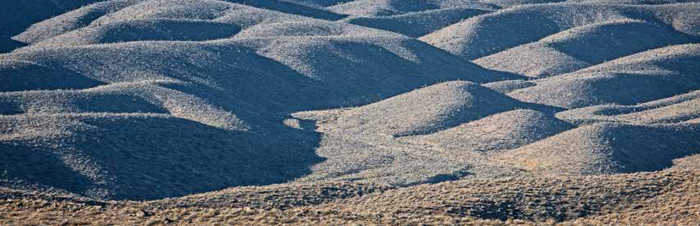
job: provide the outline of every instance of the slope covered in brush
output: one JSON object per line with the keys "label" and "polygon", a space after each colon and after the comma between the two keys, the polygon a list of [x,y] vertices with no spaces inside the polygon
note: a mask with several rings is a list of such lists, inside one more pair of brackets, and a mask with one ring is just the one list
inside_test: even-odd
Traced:
{"label": "slope covered in brush", "polygon": [[[698,119],[700,5],[697,1],[519,0],[419,0],[122,0],[55,2],[11,1],[0,3],[6,21],[0,39],[13,45],[0,55],[0,185],[53,189],[100,199],[161,199],[239,186],[308,183],[315,189],[323,183],[363,182],[382,189],[458,180],[629,173],[660,170],[671,167],[691,169],[698,152]],[[349,186],[328,196],[358,196],[366,186]]]}

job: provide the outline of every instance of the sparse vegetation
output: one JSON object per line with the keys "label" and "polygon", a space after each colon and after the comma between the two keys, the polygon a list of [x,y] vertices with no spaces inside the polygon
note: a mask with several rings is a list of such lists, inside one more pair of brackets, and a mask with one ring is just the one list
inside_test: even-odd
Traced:
{"label": "sparse vegetation", "polygon": [[660,172],[602,176],[554,177],[528,178],[506,178],[494,180],[474,179],[402,188],[377,187],[369,184],[339,183],[294,184],[259,187],[232,188],[221,191],[177,198],[145,202],[113,201],[98,201],[77,197],[65,197],[12,190],[3,190],[3,196],[0,200],[0,224],[20,223],[27,224],[145,224],[149,225],[176,224],[329,224],[483,224],[491,225],[532,224],[670,224],[685,225],[698,223],[700,219],[700,173],[696,171],[673,169]]}
{"label": "sparse vegetation", "polygon": [[699,224],[700,218],[700,0],[173,0],[11,0],[0,3],[0,188],[0,225],[173,224],[283,224],[500,225]]}

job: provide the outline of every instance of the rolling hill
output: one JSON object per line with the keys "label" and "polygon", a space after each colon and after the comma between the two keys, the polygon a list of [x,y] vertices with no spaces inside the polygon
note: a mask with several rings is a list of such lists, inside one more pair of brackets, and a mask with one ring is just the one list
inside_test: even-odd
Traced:
{"label": "rolling hill", "polygon": [[[139,224],[151,216],[160,223],[215,223],[199,217],[200,211],[226,210],[235,223],[252,222],[250,216],[259,214],[265,223],[374,223],[405,224],[425,222],[452,224],[471,222],[490,224],[547,221],[577,223],[646,223],[632,216],[640,211],[699,210],[697,199],[674,206],[698,192],[693,191],[700,148],[700,1],[514,0],[127,0],[81,1],[50,0],[0,2],[0,17],[5,21],[0,29],[0,183],[0,225],[20,222],[6,211],[46,211],[27,222],[52,224],[50,215],[64,212],[41,205],[72,206],[108,223],[117,215]],[[680,224],[700,219],[697,215],[677,213]],[[198,221],[186,221],[175,209],[194,212]],[[71,219],[96,220],[79,214]]]}

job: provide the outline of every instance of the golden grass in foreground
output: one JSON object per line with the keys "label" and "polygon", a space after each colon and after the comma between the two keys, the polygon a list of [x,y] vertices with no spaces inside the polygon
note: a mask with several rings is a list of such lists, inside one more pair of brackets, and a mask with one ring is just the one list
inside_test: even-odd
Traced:
{"label": "golden grass in foreground", "polygon": [[0,201],[0,225],[27,224],[72,224],[77,225],[102,224],[142,224],[149,225],[172,224],[350,224],[455,224],[571,224],[582,225],[619,224],[660,224],[695,225],[700,223],[700,170],[668,170],[659,172],[604,176],[529,178],[511,178],[490,180],[474,179],[402,188],[392,188],[363,184],[339,183],[275,185],[271,186],[234,188],[221,191],[184,197],[147,202],[107,201],[91,200],[78,197],[59,197],[35,192],[31,193],[8,189],[4,189]]}

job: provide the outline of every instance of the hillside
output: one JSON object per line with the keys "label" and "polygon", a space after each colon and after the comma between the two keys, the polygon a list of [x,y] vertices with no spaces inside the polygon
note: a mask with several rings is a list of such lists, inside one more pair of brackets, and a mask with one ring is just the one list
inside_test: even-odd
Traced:
{"label": "hillside", "polygon": [[[39,212],[29,223],[61,223],[51,216],[70,211],[72,220],[145,223],[150,220],[190,223],[218,221],[222,210],[236,222],[279,223],[456,223],[474,222],[487,224],[551,222],[583,224],[622,223],[700,222],[694,188],[700,145],[700,0],[657,0],[633,1],[580,0],[137,0],[70,1],[3,1],[0,17],[6,21],[0,29],[0,198],[0,224],[22,223],[14,213]],[[677,218],[639,220],[633,215],[643,213],[654,217],[673,212]],[[188,222],[181,211],[197,213]]]}

